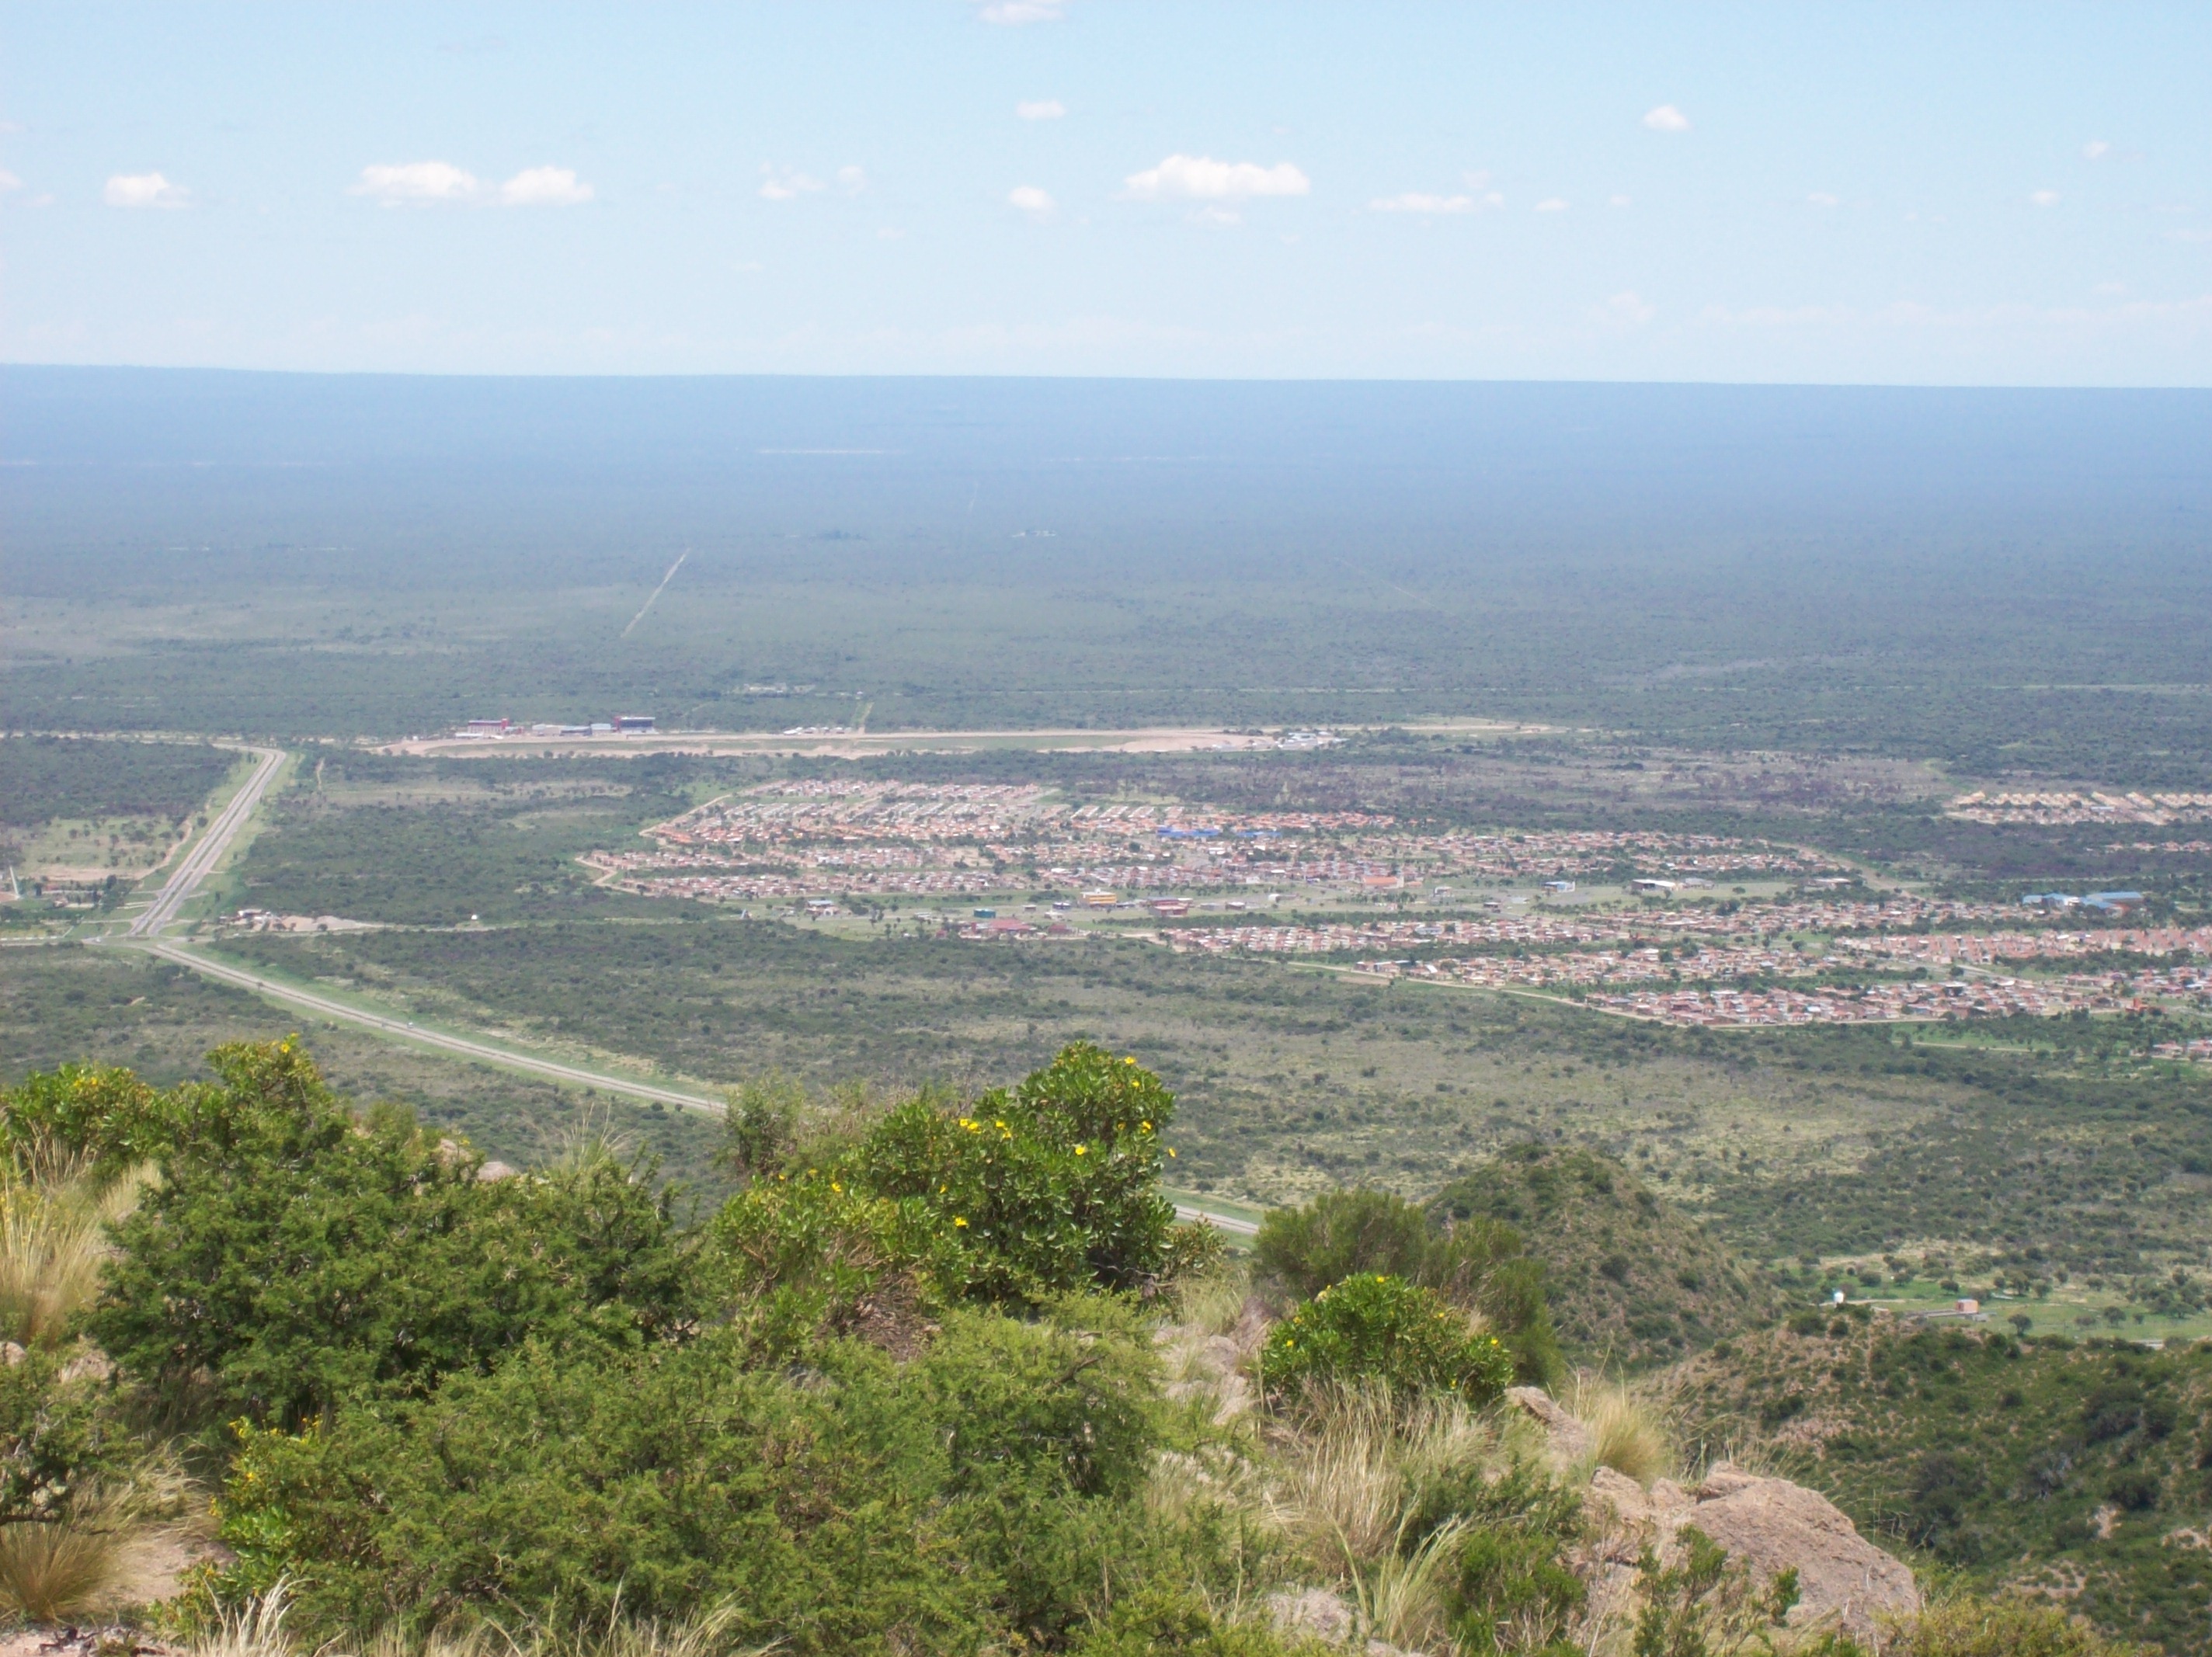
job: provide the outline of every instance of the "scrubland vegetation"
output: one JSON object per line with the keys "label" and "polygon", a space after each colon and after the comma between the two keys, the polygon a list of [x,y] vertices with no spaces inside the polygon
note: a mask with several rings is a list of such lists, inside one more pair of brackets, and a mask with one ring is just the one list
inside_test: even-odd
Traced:
{"label": "scrubland vegetation", "polygon": [[[154,1624],[210,1657],[328,1649],[386,1657],[521,1648],[576,1657],[720,1657],[740,1650],[1195,1652],[1262,1657],[1355,1637],[1431,1653],[1856,1651],[1847,1640],[1782,1629],[1790,1586],[1753,1579],[1716,1551],[1644,1563],[1627,1601],[1593,1595],[1589,1550],[1603,1527],[1579,1482],[1601,1464],[1642,1482],[1682,1470],[1684,1405],[1568,1373],[1532,1241],[1464,1191],[1422,1209],[1372,1191],[1272,1215],[1248,1266],[1206,1229],[1177,1224],[1159,1187],[1179,1138],[1176,1101],[1135,1059],[1078,1043],[1015,1085],[973,1093],[814,1090],[769,1076],[735,1093],[718,1159],[734,1194],[691,1221],[648,1162],[599,1138],[507,1178],[392,1106],[356,1113],[289,1041],[217,1050],[211,1080],[157,1090],[124,1070],[77,1067],[33,1077],[1,1096],[0,1311],[21,1351],[0,1369],[0,1593],[26,1618],[81,1618],[161,1590]],[[1889,1649],[1938,1654],[2106,1648],[2063,1615],[1973,1601],[1897,1629]],[[1586,1461],[1563,1466],[1502,1391],[1515,1381],[1547,1383],[1584,1424]],[[2115,1432],[2187,1436],[2148,1388],[2096,1407],[2136,1413]],[[2160,1601],[2143,1593],[2094,1601],[2109,1621],[2166,1639]],[[1587,1171],[1538,1152],[1508,1167],[1553,1171],[1571,1199]],[[1974,1364],[2024,1362],[1996,1337],[1962,1344]],[[147,1574],[161,1549],[200,1559],[178,1580]],[[1809,1347],[1834,1340],[1822,1328],[1755,1338]]]}

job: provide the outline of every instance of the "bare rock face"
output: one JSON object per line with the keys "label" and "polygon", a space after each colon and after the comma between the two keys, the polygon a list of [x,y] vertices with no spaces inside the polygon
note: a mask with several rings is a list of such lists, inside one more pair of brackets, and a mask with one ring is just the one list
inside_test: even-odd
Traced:
{"label": "bare rock face", "polygon": [[1647,1492],[1611,1469],[1600,1469],[1591,1484],[1592,1504],[1613,1518],[1602,1586],[1615,1592],[1632,1539],[1648,1540],[1669,1563],[1680,1553],[1680,1531],[1692,1525],[1746,1566],[1761,1583],[1793,1567],[1798,1573],[1800,1598],[1789,1620],[1794,1629],[1833,1626],[1863,1637],[1875,1634],[1877,1618],[1917,1612],[1922,1601],[1909,1567],[1860,1536],[1850,1519],[1821,1495],[1789,1480],[1757,1477],[1723,1463],[1692,1491],[1661,1479]]}
{"label": "bare rock face", "polygon": [[1508,1388],[1504,1395],[1507,1401],[1530,1417],[1547,1431],[1549,1440],[1548,1458],[1557,1471],[1569,1470],[1588,1460],[1595,1448],[1588,1428],[1539,1387],[1522,1386]]}
{"label": "bare rock face", "polygon": [[115,1375],[115,1367],[112,1360],[98,1348],[87,1342],[81,1343],[77,1350],[64,1363],[58,1372],[57,1380],[63,1384],[87,1381],[105,1384]]}
{"label": "bare rock face", "polygon": [[517,1177],[519,1170],[496,1159],[487,1161],[479,1166],[475,1176],[478,1182],[490,1183]]}
{"label": "bare rock face", "polygon": [[1269,1620],[1277,1631],[1289,1636],[1316,1639],[1330,1646],[1343,1646],[1352,1639],[1356,1620],[1352,1608],[1337,1594],[1326,1588],[1313,1587],[1302,1590],[1284,1590],[1271,1596],[1266,1604]]}
{"label": "bare rock face", "polygon": [[1850,1519],[1820,1494],[1788,1480],[1756,1477],[1724,1465],[1715,1467],[1695,1493],[1696,1503],[1688,1520],[1763,1577],[1794,1566],[1798,1571],[1801,1598],[1790,1619],[1792,1626],[1805,1627],[1832,1619],[1854,1635],[1873,1635],[1876,1617],[1911,1614],[1919,1611],[1922,1600],[1909,1567],[1860,1536]]}

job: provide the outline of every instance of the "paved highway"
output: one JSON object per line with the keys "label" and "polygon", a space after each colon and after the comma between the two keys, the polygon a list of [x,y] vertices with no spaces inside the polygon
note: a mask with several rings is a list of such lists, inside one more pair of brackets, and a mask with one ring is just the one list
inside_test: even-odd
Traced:
{"label": "paved highway", "polygon": [[[614,1094],[718,1115],[726,1108],[721,1100],[527,1053],[505,1046],[420,1027],[412,1022],[365,1011],[322,994],[255,975],[251,970],[222,963],[160,938],[159,933],[217,864],[248,822],[286,756],[281,749],[252,749],[258,769],[225,806],[125,935],[137,946],[197,974],[250,991],[267,999],[392,1039],[559,1081],[601,1089]],[[1257,1234],[1255,1222],[1178,1203],[1176,1213],[1187,1222],[1204,1218],[1225,1232],[1244,1237]]]}
{"label": "paved highway", "polygon": [[253,992],[269,999],[399,1040],[565,1081],[689,1109],[719,1114],[724,1109],[722,1101],[533,1055],[502,1046],[421,1027],[412,1022],[363,1011],[332,998],[258,976],[250,971],[221,963],[170,943],[155,942],[147,946],[156,955],[199,974]]}
{"label": "paved highway", "polygon": [[[408,1042],[563,1081],[684,1108],[720,1115],[726,1108],[721,1101],[516,1051],[507,1047],[425,1029],[404,1020],[368,1012],[335,999],[258,976],[248,970],[219,963],[171,944],[156,942],[148,946],[155,954],[198,973],[252,991],[269,999]],[[1205,1219],[1224,1232],[1243,1237],[1256,1235],[1257,1223],[1233,1214],[1208,1211],[1184,1202],[1176,1205],[1176,1217],[1186,1221]]]}
{"label": "paved highway", "polygon": [[174,918],[179,909],[219,861],[251,817],[286,756],[282,750],[254,748],[247,750],[257,761],[257,769],[213,821],[198,842],[191,847],[145,910],[131,922],[125,935],[134,939],[151,937]]}

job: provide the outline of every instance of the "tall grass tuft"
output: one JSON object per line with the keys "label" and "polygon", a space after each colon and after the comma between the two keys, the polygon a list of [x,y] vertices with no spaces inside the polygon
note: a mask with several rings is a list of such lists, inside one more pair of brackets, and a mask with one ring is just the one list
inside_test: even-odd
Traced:
{"label": "tall grass tuft", "polygon": [[1251,1282],[1249,1269],[1233,1261],[1224,1261],[1214,1270],[1178,1281],[1173,1288],[1175,1310],[1181,1322],[1214,1336],[1227,1334],[1236,1328],[1243,1315]]}
{"label": "tall grass tuft", "polygon": [[1675,1460],[1671,1436],[1656,1407],[1622,1387],[1585,1374],[1577,1377],[1565,1406],[1581,1421],[1590,1435],[1593,1465],[1611,1468],[1645,1486],[1672,1471]]}
{"label": "tall grass tuft", "polygon": [[34,1623],[54,1623],[115,1607],[128,1578],[141,1560],[143,1544],[184,1504],[186,1485],[181,1469],[167,1452],[147,1455],[136,1478],[121,1484],[88,1483],[70,1492],[64,1504],[44,1518],[0,1524],[0,1615],[13,1615]]}
{"label": "tall grass tuft", "polygon": [[98,1174],[87,1159],[33,1144],[0,1163],[0,1337],[26,1345],[58,1345],[73,1315],[95,1296],[107,1247],[106,1228],[131,1211],[149,1174],[142,1168],[108,1179]]}
{"label": "tall grass tuft", "polygon": [[623,1617],[618,1604],[604,1624],[559,1627],[533,1626],[522,1637],[508,1639],[514,1657],[764,1657],[778,1642],[738,1648],[730,1637],[741,1616],[741,1607],[727,1601],[689,1618],[667,1621]]}
{"label": "tall grass tuft", "polygon": [[222,1611],[216,1623],[188,1648],[188,1657],[290,1657],[291,1642],[283,1625],[290,1605],[289,1584],[281,1580],[263,1594]]}
{"label": "tall grass tuft", "polygon": [[125,1537],[118,1529],[75,1515],[52,1520],[0,1524],[0,1609],[34,1623],[52,1624],[103,1610],[110,1605],[126,1568]]}
{"label": "tall grass tuft", "polygon": [[1465,1520],[1455,1519],[1436,1527],[1409,1551],[1399,1546],[1350,1573],[1361,1624],[1368,1636],[1405,1650],[1435,1650],[1449,1639],[1442,1594],[1461,1542],[1468,1527]]}
{"label": "tall grass tuft", "polygon": [[[332,1644],[321,1648],[315,1657],[764,1657],[780,1643],[738,1647],[731,1637],[743,1613],[735,1601],[726,1601],[688,1618],[668,1619],[624,1616],[618,1599],[604,1622],[568,1624],[534,1620],[513,1629],[495,1620],[440,1628],[423,1636],[411,1636],[398,1625],[388,1625],[368,1641],[355,1645]],[[189,1657],[283,1657],[282,1648],[195,1648]]]}

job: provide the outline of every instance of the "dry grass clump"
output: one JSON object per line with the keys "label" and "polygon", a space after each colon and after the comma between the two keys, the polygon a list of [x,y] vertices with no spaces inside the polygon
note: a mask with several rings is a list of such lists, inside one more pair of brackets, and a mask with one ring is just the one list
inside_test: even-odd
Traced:
{"label": "dry grass clump", "polygon": [[291,1643],[283,1626],[289,1607],[289,1585],[281,1580],[265,1593],[222,1610],[216,1623],[190,1644],[189,1657],[290,1657]]}
{"label": "dry grass clump", "polygon": [[1591,1460],[1594,1466],[1609,1467],[1645,1486],[1672,1471],[1676,1460],[1671,1434],[1659,1408],[1620,1386],[1585,1374],[1578,1375],[1563,1404],[1586,1427],[1591,1440]]}
{"label": "dry grass clump", "polygon": [[188,1484],[179,1467],[166,1454],[149,1455],[136,1478],[125,1484],[91,1484],[71,1492],[64,1506],[47,1517],[0,1524],[0,1613],[41,1624],[67,1621],[118,1607],[147,1547],[185,1506]]}
{"label": "dry grass clump", "polygon": [[1179,1322],[1213,1336],[1230,1334],[1243,1317],[1250,1287],[1249,1269],[1230,1260],[1213,1271],[1177,1283],[1173,1289]]}
{"label": "dry grass clump", "polygon": [[1444,1638],[1443,1575],[1457,1555],[1466,1523],[1449,1520],[1409,1544],[1425,1496],[1440,1484],[1474,1471],[1501,1470],[1511,1455],[1500,1428],[1450,1395],[1398,1396],[1379,1384],[1318,1388],[1306,1396],[1294,1427],[1283,1431],[1277,1444],[1279,1474],[1270,1491],[1269,1517],[1309,1566],[1349,1588],[1366,1635],[1403,1648],[1435,1649]]}
{"label": "dry grass clump", "polygon": [[0,1163],[0,1337],[26,1345],[58,1345],[71,1318],[96,1295],[107,1247],[106,1227],[131,1212],[151,1171],[138,1168],[112,1178],[100,1175],[87,1158],[34,1143]]}
{"label": "dry grass clump", "polygon": [[[741,1616],[741,1606],[727,1601],[689,1618],[672,1619],[623,1616],[618,1599],[604,1623],[558,1624],[533,1620],[514,1630],[494,1620],[438,1630],[418,1638],[390,1625],[358,1646],[328,1645],[314,1657],[765,1657],[775,1644],[738,1647],[730,1637]],[[281,1599],[268,1633],[276,1642],[254,1646],[215,1643],[195,1647],[190,1657],[288,1657],[281,1630],[283,1607]]]}

